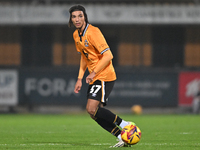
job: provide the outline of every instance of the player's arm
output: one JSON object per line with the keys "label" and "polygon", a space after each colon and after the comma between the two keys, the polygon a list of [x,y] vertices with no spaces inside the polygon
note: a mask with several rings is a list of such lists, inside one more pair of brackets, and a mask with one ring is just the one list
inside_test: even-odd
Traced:
{"label": "player's arm", "polygon": [[94,70],[95,73],[97,73],[107,66],[109,63],[113,58],[113,56],[110,50],[108,50],[102,54],[103,56],[99,61]]}
{"label": "player's arm", "polygon": [[84,60],[82,55],[80,61],[80,65],[79,72],[78,79],[82,79],[86,70],[87,66],[86,62]]}
{"label": "player's arm", "polygon": [[86,83],[88,83],[92,82],[93,79],[97,73],[106,67],[113,58],[113,56],[110,50],[108,50],[102,54],[103,56],[99,61],[96,66],[94,70],[92,70],[94,71],[90,73],[86,78]]}
{"label": "player's arm", "polygon": [[74,90],[75,93],[79,93],[80,89],[81,91],[82,83],[82,79],[86,70],[87,66],[87,65],[83,58],[82,57],[81,55],[80,64],[79,73],[78,77]]}

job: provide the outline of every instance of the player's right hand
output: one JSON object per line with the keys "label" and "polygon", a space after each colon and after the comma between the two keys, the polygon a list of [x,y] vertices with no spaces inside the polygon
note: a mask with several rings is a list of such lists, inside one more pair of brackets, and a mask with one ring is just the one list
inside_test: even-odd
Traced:
{"label": "player's right hand", "polygon": [[82,83],[82,79],[78,79],[75,85],[74,91],[75,93],[79,93],[80,89],[81,91]]}

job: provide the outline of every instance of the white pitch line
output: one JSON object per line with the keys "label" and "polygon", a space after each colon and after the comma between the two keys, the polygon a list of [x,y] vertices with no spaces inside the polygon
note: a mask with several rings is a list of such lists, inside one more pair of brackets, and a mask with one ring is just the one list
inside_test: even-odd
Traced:
{"label": "white pitch line", "polygon": [[[149,143],[143,143],[141,142],[136,145],[161,145],[159,146],[166,145],[171,145],[169,146],[174,145],[178,146],[181,145],[186,145],[188,144],[180,143],[182,144],[174,143],[153,143],[155,144]],[[200,145],[200,143],[195,143],[192,145]]]}
{"label": "white pitch line", "polygon": [[93,143],[90,145],[113,145],[110,143]]}
{"label": "white pitch line", "polygon": [[68,144],[54,143],[42,143],[38,144],[0,144],[0,146],[39,146],[52,145],[59,146],[57,145],[66,146],[70,146],[73,144]]}

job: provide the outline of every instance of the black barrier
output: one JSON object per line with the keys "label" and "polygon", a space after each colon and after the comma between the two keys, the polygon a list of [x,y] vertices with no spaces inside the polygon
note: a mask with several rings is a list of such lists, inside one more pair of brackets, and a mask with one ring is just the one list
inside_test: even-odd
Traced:
{"label": "black barrier", "polygon": [[22,69],[24,70],[20,70],[20,76],[19,81],[20,79],[19,92],[19,104],[38,105],[82,105],[86,103],[86,98],[85,96],[87,85],[83,83],[83,87],[79,94],[75,94],[73,91],[77,78],[78,71],[70,71],[70,69],[63,70],[53,69]]}
{"label": "black barrier", "polygon": [[172,107],[177,106],[178,100],[177,96],[178,94],[178,89],[177,91],[178,85],[177,86],[178,80],[178,74],[176,73],[165,73],[159,72],[152,73],[154,72],[148,73],[133,73],[129,72],[123,73],[119,72],[117,73],[118,77],[118,80],[117,80],[111,95],[110,98],[111,99],[110,103],[111,105],[122,106],[131,106],[135,104],[139,104],[143,106],[150,106],[154,107],[157,106],[161,106]]}
{"label": "black barrier", "polygon": [[[68,69],[64,70],[52,69],[44,69],[46,70],[38,69],[24,69],[20,70],[19,83],[19,104],[38,105],[44,104],[47,105],[78,105],[85,106],[87,100],[86,99],[87,84],[85,82],[85,78],[83,81],[83,85],[82,89],[78,95],[73,92],[77,77],[78,71],[71,71]],[[117,79],[113,90],[109,98],[108,102],[109,106],[131,106],[135,104],[140,104],[143,106],[177,106],[178,84],[178,73],[161,73],[163,72],[140,73],[128,72],[124,73],[117,71]]]}

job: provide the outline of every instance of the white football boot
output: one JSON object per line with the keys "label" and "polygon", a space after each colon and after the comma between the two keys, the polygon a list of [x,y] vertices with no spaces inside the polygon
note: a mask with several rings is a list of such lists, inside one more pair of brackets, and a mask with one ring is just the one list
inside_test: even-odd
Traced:
{"label": "white football boot", "polygon": [[112,146],[110,146],[110,148],[121,147],[131,147],[131,145],[129,145],[123,141],[121,140],[119,140],[119,142]]}

